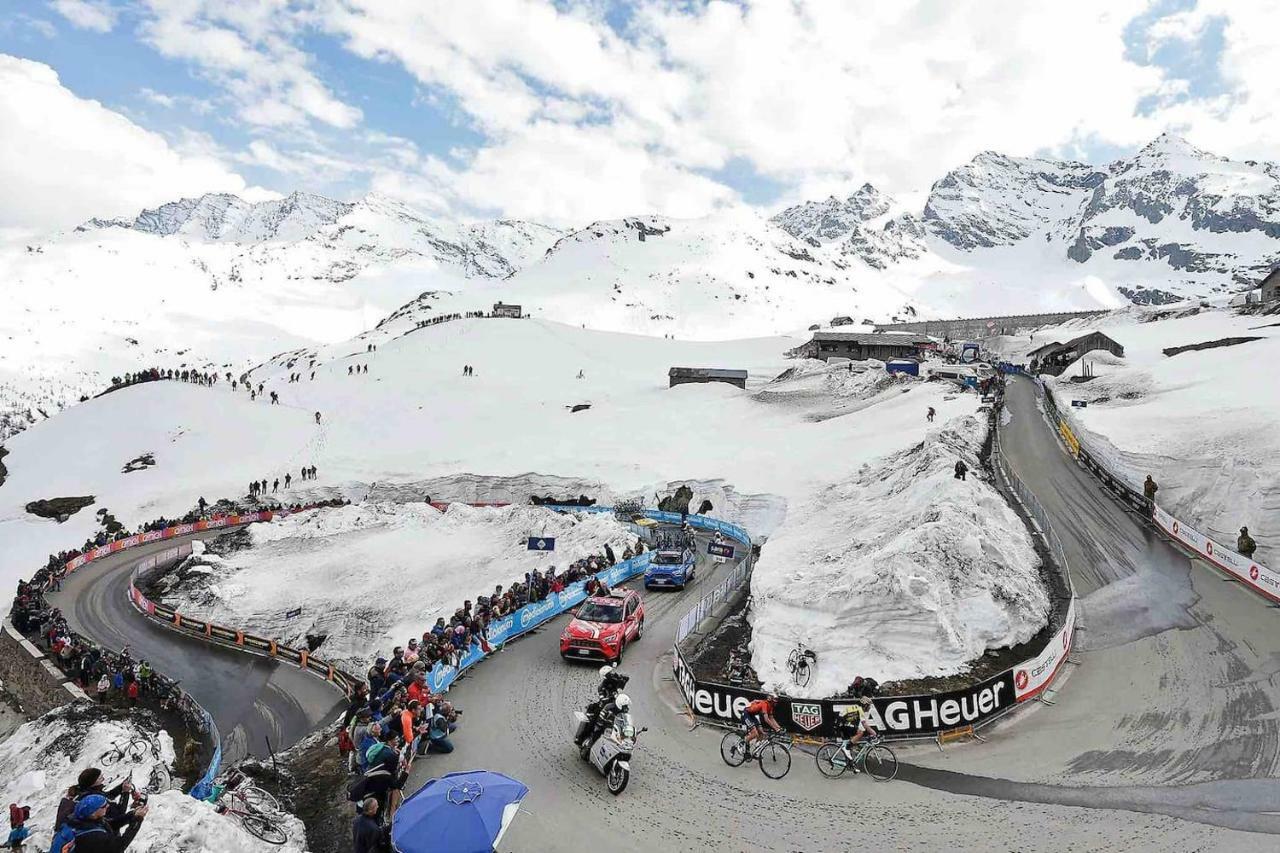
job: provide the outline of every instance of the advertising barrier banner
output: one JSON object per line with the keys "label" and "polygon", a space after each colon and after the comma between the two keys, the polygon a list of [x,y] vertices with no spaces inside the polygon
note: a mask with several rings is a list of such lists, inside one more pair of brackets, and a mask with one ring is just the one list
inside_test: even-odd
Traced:
{"label": "advertising barrier banner", "polygon": [[[959,690],[927,695],[876,697],[867,720],[888,738],[901,738],[927,736],[966,725],[979,725],[1004,713],[1017,704],[1012,670],[1006,670],[993,677]],[[738,723],[746,704],[765,695],[757,690],[697,680],[678,648],[673,651],[673,675],[686,702],[693,713],[727,723]],[[850,699],[821,700],[783,697],[777,719],[790,730],[815,736],[835,737],[838,718],[855,703]]]}
{"label": "advertising barrier banner", "polygon": [[1280,602],[1280,574],[1220,544],[1174,517],[1157,505],[1154,509],[1153,518],[1157,525],[1171,537],[1187,548],[1247,585],[1270,600]]}
{"label": "advertising barrier banner", "polygon": [[1073,597],[1069,607],[1064,627],[1054,636],[1038,656],[1015,667],[1013,671],[1013,684],[1018,702],[1032,699],[1048,686],[1069,654],[1073,640],[1076,612],[1076,601]]}
{"label": "advertising barrier banner", "polygon": [[[526,633],[560,615],[585,600],[584,581],[579,581],[558,593],[552,593],[542,601],[529,604],[517,611],[491,623],[488,630],[489,644],[493,647]],[[462,657],[458,666],[437,664],[428,675],[428,682],[432,692],[444,692],[456,680],[460,673],[484,658],[485,654],[477,641]],[[621,562],[596,574],[596,578],[611,587],[643,573],[652,554],[648,552]],[[570,506],[569,510],[579,509]]]}
{"label": "advertising barrier banner", "polygon": [[[64,569],[68,574],[88,563],[114,553],[144,544],[170,538],[182,536],[195,532],[262,521],[270,521],[273,517],[286,517],[293,511],[287,510],[263,511],[236,516],[220,516],[190,524],[175,525],[161,530],[149,531],[124,538],[90,550],[66,563]],[[298,511],[314,509],[317,505],[309,505]]]}

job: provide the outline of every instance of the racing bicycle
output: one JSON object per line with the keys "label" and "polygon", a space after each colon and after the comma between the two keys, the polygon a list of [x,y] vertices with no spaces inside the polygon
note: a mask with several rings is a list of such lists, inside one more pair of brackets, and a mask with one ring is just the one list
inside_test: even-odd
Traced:
{"label": "racing bicycle", "polygon": [[121,741],[113,744],[99,757],[99,763],[105,766],[110,766],[122,761],[138,762],[144,759],[152,750],[150,742],[144,739],[135,737],[127,741]]}
{"label": "racing bicycle", "polygon": [[781,779],[788,773],[791,765],[791,736],[784,731],[770,731],[765,738],[758,740],[749,747],[745,737],[747,730],[746,726],[726,733],[721,742],[721,755],[726,764],[735,767],[742,765],[748,758],[759,762],[761,771],[770,779]]}
{"label": "racing bicycle", "polygon": [[898,768],[898,761],[892,750],[882,742],[882,738],[877,737],[873,739],[860,741],[851,757],[848,748],[852,742],[847,739],[827,742],[818,749],[815,756],[816,763],[819,771],[829,778],[837,778],[842,775],[850,768],[865,770],[875,781],[889,781],[895,778]]}
{"label": "racing bicycle", "polygon": [[805,648],[804,643],[798,643],[796,648],[791,651],[788,658],[788,667],[794,683],[801,687],[807,685],[813,669],[816,665],[817,655],[815,651]]}
{"label": "racing bicycle", "polygon": [[235,817],[248,832],[269,844],[282,845],[288,841],[288,834],[278,823],[282,810],[276,798],[268,792],[255,786],[244,784],[246,778],[240,771],[233,771],[224,786],[216,786],[213,801],[217,812]]}

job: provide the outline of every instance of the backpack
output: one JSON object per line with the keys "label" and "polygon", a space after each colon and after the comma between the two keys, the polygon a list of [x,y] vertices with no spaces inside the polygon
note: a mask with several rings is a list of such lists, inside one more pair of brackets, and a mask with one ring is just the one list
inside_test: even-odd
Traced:
{"label": "backpack", "polygon": [[340,753],[344,755],[353,751],[356,748],[352,741],[351,736],[346,728],[343,728],[338,731],[337,743]]}
{"label": "backpack", "polygon": [[102,825],[98,824],[83,828],[76,828],[65,822],[62,827],[55,833],[49,849],[51,853],[73,853],[75,846],[75,842],[80,836],[97,832],[106,834],[106,830]]}

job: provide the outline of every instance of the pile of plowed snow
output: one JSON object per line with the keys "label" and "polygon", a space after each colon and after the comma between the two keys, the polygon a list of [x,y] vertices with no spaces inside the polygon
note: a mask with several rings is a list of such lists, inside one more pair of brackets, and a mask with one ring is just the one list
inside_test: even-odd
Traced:
{"label": "pile of plowed snow", "polygon": [[[483,508],[453,505],[443,513],[425,504],[370,503],[308,512],[248,527],[251,546],[220,557],[199,548],[165,600],[182,611],[265,636],[301,643],[307,634],[327,636],[320,653],[328,660],[363,665],[380,649],[383,653],[428,629],[440,615],[448,619],[462,603],[523,578],[526,572],[554,565],[562,569],[578,558],[603,554],[606,542],[619,558],[637,536],[609,513],[565,514],[530,506]],[[526,549],[528,536],[555,537],[555,550],[547,554]],[[300,607],[301,616],[287,615]]]}
{"label": "pile of plowed snow", "polygon": [[[976,455],[986,436],[987,423],[974,415],[954,419],[928,433],[923,443],[861,467],[803,504],[790,506],[787,523],[765,548],[753,579],[753,664],[764,683],[780,687],[788,686],[787,654],[801,641],[819,655],[807,693],[827,696],[846,687],[856,675],[872,676],[882,681],[960,673],[987,650],[1029,641],[1046,623],[1051,605],[1039,572],[1039,561],[1024,525],[982,473]],[[963,459],[971,471],[965,481],[954,477],[955,461]]]}
{"label": "pile of plowed snow", "polygon": [[[97,707],[80,704],[65,706],[23,725],[0,744],[0,802],[31,806],[31,816],[25,825],[32,831],[26,850],[43,851],[53,837],[53,824],[59,802],[81,771],[92,766],[105,769],[108,789],[129,776],[140,791],[145,789],[153,767],[160,761],[170,765],[175,757],[171,739],[163,732],[148,731],[129,719],[113,719]],[[175,851],[234,851],[238,853],[299,852],[305,849],[305,833],[301,822],[291,815],[278,816],[278,823],[290,834],[284,846],[270,845],[247,833],[235,819],[217,814],[211,804],[194,800],[177,789],[161,792],[148,792],[149,811],[129,849],[130,853],[171,853]],[[117,745],[136,739],[146,740],[151,748],[139,762],[104,768],[100,757]]]}

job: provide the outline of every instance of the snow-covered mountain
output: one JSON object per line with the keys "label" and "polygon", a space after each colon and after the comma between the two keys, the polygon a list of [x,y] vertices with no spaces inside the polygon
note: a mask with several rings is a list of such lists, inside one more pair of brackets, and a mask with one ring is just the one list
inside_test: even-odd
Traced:
{"label": "snow-covered mountain", "polygon": [[[1144,304],[1249,288],[1280,263],[1280,165],[1264,162],[1236,162],[1201,151],[1176,136],[1163,134],[1133,156],[1102,166],[984,152],[934,183],[919,212],[904,208],[866,184],[848,198],[805,203],[780,212],[773,220],[791,234],[843,257],[853,255],[879,270],[923,259],[924,274],[949,287],[957,267],[994,284],[1020,276],[1028,296],[1002,313],[1033,307],[1036,282],[1095,278],[1128,300]],[[937,295],[927,282],[917,295],[926,303],[937,303]]]}
{"label": "snow-covered mountain", "polygon": [[920,218],[902,209],[897,202],[869,184],[865,184],[845,200],[831,197],[821,202],[809,202],[789,208],[774,217],[773,221],[794,236],[816,246],[833,246],[840,255],[856,257],[875,269],[881,269],[900,260],[918,258],[925,250],[923,240],[925,233]]}
{"label": "snow-covered mountain", "polygon": [[865,183],[848,196],[796,205],[767,220],[749,213],[724,213],[695,221],[646,216],[594,223],[568,232],[516,219],[467,224],[430,217],[386,195],[341,202],[303,192],[257,204],[224,193],[180,200],[141,212],[134,220],[91,220],[73,231],[32,243],[0,243],[0,437],[105,384],[112,373],[172,362],[239,369],[282,351],[336,341],[361,332],[406,305],[417,319],[484,309],[499,299],[520,304],[538,317],[601,329],[707,340],[795,332],[838,315],[871,321],[1110,307],[1217,295],[1250,286],[1280,262],[1280,166],[1225,160],[1165,134],[1131,157],[1104,166],[984,153],[939,179],[925,196],[890,197]]}
{"label": "snow-covered mountain", "polygon": [[[38,242],[0,242],[0,292],[7,310],[0,312],[0,441],[81,397],[105,390],[113,376],[151,366],[239,371],[281,350],[343,339],[368,328],[424,291],[459,293],[476,283],[501,280],[544,254],[562,231],[534,223],[509,220],[470,224],[431,219],[396,199],[373,195],[351,204],[304,193],[254,204],[226,193],[185,199],[141,212],[133,221],[93,220],[68,233],[50,235]],[[485,307],[484,296],[466,302],[469,310]]]}
{"label": "snow-covered mountain", "polygon": [[500,297],[523,304],[543,317],[593,328],[655,335],[668,333],[684,339],[722,339],[798,331],[842,313],[858,318],[888,317],[912,301],[898,289],[869,275],[865,266],[836,257],[826,257],[774,225],[755,216],[729,214],[702,219],[683,220],[652,216],[597,222],[561,237],[540,260],[522,269],[496,289]]}

